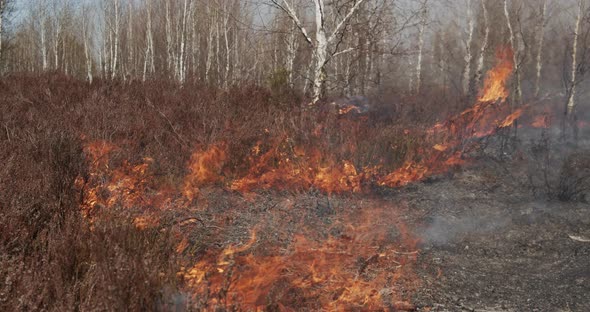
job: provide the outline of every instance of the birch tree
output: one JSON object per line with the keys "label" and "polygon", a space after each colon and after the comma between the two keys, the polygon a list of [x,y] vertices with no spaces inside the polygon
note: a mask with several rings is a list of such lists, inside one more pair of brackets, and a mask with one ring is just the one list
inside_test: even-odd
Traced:
{"label": "birch tree", "polygon": [[91,45],[89,37],[91,36],[92,30],[90,26],[90,22],[93,16],[90,13],[90,9],[87,5],[82,8],[81,24],[82,28],[81,30],[82,34],[83,46],[85,59],[86,69],[86,77],[89,82],[93,82],[92,65],[92,58]]}
{"label": "birch tree", "polygon": [[486,1],[488,0],[481,0],[482,13],[483,17],[484,26],[484,36],[482,40],[477,63],[476,74],[475,82],[476,88],[479,88],[481,84],[483,76],[484,65],[485,61],[485,55],[487,51],[489,39],[490,32],[488,11]]}
{"label": "birch tree", "polygon": [[543,0],[543,2],[539,18],[537,36],[537,44],[536,67],[536,72],[535,87],[534,96],[537,97],[539,96],[542,70],[543,64],[542,60],[543,52],[543,48],[545,33],[545,29],[547,9],[547,4],[548,0]]}
{"label": "birch tree", "polygon": [[120,36],[121,12],[121,7],[120,0],[112,0],[112,20],[113,18],[112,30],[110,31],[112,38],[112,47],[110,71],[111,73],[111,79],[113,79],[117,76],[119,64],[118,65]]}
{"label": "birch tree", "polygon": [[145,41],[146,43],[144,55],[144,60],[143,73],[142,80],[145,81],[149,72],[150,75],[155,72],[155,64],[154,57],[155,59],[154,44],[153,32],[152,25],[152,0],[146,0],[146,37]]}
{"label": "birch tree", "polygon": [[314,5],[315,27],[315,38],[311,37],[292,6],[288,0],[271,0],[273,4],[285,12],[295,23],[308,44],[312,47],[314,59],[313,74],[313,99],[312,103],[317,103],[324,95],[324,91],[327,78],[326,66],[332,57],[338,53],[334,48],[340,35],[348,25],[351,19],[359,9],[365,0],[356,0],[345,15],[336,23],[331,33],[328,29],[328,18],[336,18],[333,16],[328,16],[324,0],[313,0]]}
{"label": "birch tree", "polygon": [[418,52],[416,64],[416,93],[420,93],[421,89],[422,81],[422,67],[424,44],[424,34],[426,26],[428,19],[428,0],[424,0],[422,4],[421,11],[421,18],[419,26],[418,43]]}
{"label": "birch tree", "polygon": [[465,96],[470,95],[471,73],[471,67],[473,56],[472,52],[472,48],[474,33],[474,23],[472,11],[472,0],[467,0],[467,40],[465,44],[465,55],[464,59],[465,61],[465,65],[463,73],[463,92]]}
{"label": "birch tree", "polygon": [[582,18],[583,18],[583,11],[584,7],[583,0],[578,0],[577,15],[574,32],[572,50],[571,55],[572,63],[571,67],[570,86],[568,92],[568,96],[565,114],[563,130],[565,135],[566,124],[565,119],[569,119],[569,120],[574,131],[574,138],[577,142],[576,107],[576,103],[575,99],[576,95],[576,87],[578,83],[577,70],[578,72],[578,44],[580,35]]}
{"label": "birch tree", "polygon": [[7,14],[8,10],[8,0],[0,0],[0,61],[4,60],[3,59],[3,54],[4,28],[5,18]]}
{"label": "birch tree", "polygon": [[520,73],[519,52],[509,12],[507,0],[503,0],[504,13],[506,20],[508,30],[509,40],[510,46],[513,53],[514,77],[515,100],[513,102],[518,106],[520,106],[522,98],[522,93]]}

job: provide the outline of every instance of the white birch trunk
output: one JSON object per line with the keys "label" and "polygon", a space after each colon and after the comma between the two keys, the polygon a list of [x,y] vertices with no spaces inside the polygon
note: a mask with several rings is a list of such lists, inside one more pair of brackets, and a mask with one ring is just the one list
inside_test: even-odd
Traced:
{"label": "white birch trunk", "polygon": [[111,79],[113,79],[117,76],[118,62],[119,45],[120,35],[120,0],[114,0],[114,42],[112,59],[111,74]]}
{"label": "white birch trunk", "polygon": [[422,79],[421,75],[422,69],[423,51],[424,45],[424,34],[427,21],[428,12],[427,9],[427,5],[428,1],[426,0],[423,4],[419,31],[418,46],[418,51],[416,69],[416,73],[415,92],[420,93],[421,91]]}
{"label": "white birch trunk", "polygon": [[540,86],[542,69],[543,65],[542,61],[545,30],[547,3],[548,0],[544,0],[541,12],[538,29],[538,43],[536,59],[536,72],[535,91],[534,93],[535,97],[538,97],[540,92]]}
{"label": "white birch trunk", "polygon": [[229,13],[230,15],[227,5],[227,0],[225,3],[226,5],[225,10],[224,23],[223,28],[224,26],[224,37],[226,57],[225,62],[224,83],[224,87],[227,89],[229,85],[231,65],[230,60],[231,53],[229,41],[229,17],[230,19]]}
{"label": "white birch trunk", "polygon": [[127,75],[130,76],[135,75],[135,69],[134,50],[135,46],[133,43],[133,0],[128,0],[128,18],[127,43],[127,48],[128,52],[127,59],[127,63],[128,63],[126,67],[127,71]]}
{"label": "white birch trunk", "polygon": [[504,0],[504,13],[506,20],[509,32],[509,40],[510,44],[513,54],[514,74],[515,94],[515,99],[513,102],[516,106],[520,106],[522,97],[522,93],[520,77],[520,65],[518,59],[519,52],[517,47],[513,29],[508,8],[507,0]]}
{"label": "white birch trunk", "polygon": [[326,75],[325,66],[327,61],[328,45],[328,39],[326,35],[325,24],[325,8],[323,0],[314,0],[315,4],[316,30],[316,47],[314,51],[315,59],[316,63],[314,72],[313,89],[313,104],[319,101],[323,95],[323,90],[326,80]]}
{"label": "white birch trunk", "polygon": [[468,37],[465,48],[466,48],[466,52],[464,60],[465,60],[465,65],[463,73],[463,92],[465,96],[470,95],[471,72],[472,54],[471,45],[472,47],[474,28],[474,24],[471,5],[473,1],[467,0],[467,8],[468,30]]}
{"label": "white birch trunk", "polygon": [[89,43],[88,32],[89,34],[89,23],[90,17],[87,12],[87,8],[84,8],[84,11],[82,23],[82,27],[83,41],[85,61],[86,69],[86,73],[87,79],[91,84],[93,80],[92,69],[92,61]]}
{"label": "white birch trunk", "polygon": [[[6,0],[0,0],[0,61],[4,60],[3,59],[3,24],[4,20],[3,19],[4,13],[6,9]],[[1,70],[3,71],[3,67]]]}
{"label": "white birch trunk", "polygon": [[580,31],[580,27],[583,14],[582,15],[583,7],[583,0],[578,0],[578,13],[576,21],[572,51],[572,57],[571,76],[570,78],[571,84],[567,106],[566,115],[571,117],[575,113],[576,105],[575,98],[576,94],[577,76],[577,62],[578,53],[577,55],[579,37]]}
{"label": "white birch trunk", "polygon": [[207,6],[208,15],[211,19],[209,25],[209,30],[207,40],[207,51],[205,69],[205,81],[209,83],[211,82],[210,79],[210,73],[212,65],[213,53],[213,42],[214,30],[213,23],[216,23],[213,19],[211,8],[209,3]]}
{"label": "white birch trunk", "polygon": [[165,0],[165,29],[166,39],[167,65],[167,69],[169,73],[172,71],[173,61],[173,50],[172,31],[170,5],[170,0]]}
{"label": "white birch trunk", "polygon": [[[180,29],[181,34],[180,35],[180,49],[178,59],[178,78],[180,83],[185,83],[185,58],[186,36],[186,29],[188,14],[189,3],[188,0],[184,0],[183,10],[182,15],[182,23]],[[192,0],[191,5],[192,7]]]}
{"label": "white birch trunk", "polygon": [[147,0],[147,14],[146,37],[146,46],[144,62],[143,77],[143,81],[146,81],[148,70],[150,74],[153,74],[155,70],[154,59],[154,48],[152,28],[152,0]]}
{"label": "white birch trunk", "polygon": [[46,23],[45,18],[44,16],[40,16],[40,32],[41,48],[42,64],[42,68],[44,72],[47,71],[48,67],[48,56],[46,34]]}
{"label": "white birch trunk", "polygon": [[54,63],[54,69],[57,70],[59,69],[59,41],[61,34],[61,28],[62,26],[61,21],[59,16],[55,16],[54,19],[54,23],[53,27],[54,33],[53,43]]}
{"label": "white birch trunk", "polygon": [[288,84],[292,87],[294,82],[293,80],[293,76],[295,61],[297,55],[297,51],[299,43],[297,39],[296,32],[295,34],[296,29],[295,28],[296,26],[293,22],[293,27],[287,38],[287,65],[286,67],[288,71]]}
{"label": "white birch trunk", "polygon": [[483,77],[483,73],[485,60],[485,55],[487,50],[489,38],[490,31],[489,24],[488,9],[487,11],[486,0],[481,0],[482,9],[483,13],[484,21],[484,36],[480,50],[476,71],[476,78],[475,80],[476,88],[480,88]]}
{"label": "white birch trunk", "polygon": [[[280,4],[278,0],[273,0],[273,3],[282,9],[295,23],[303,36],[313,49],[311,64],[313,79],[313,104],[317,103],[323,96],[324,91],[327,78],[326,66],[330,59],[330,57],[336,53],[334,50],[332,55],[328,55],[329,49],[339,35],[348,24],[351,18],[359,9],[362,4],[365,0],[357,0],[348,12],[335,27],[332,33],[328,37],[326,26],[326,14],[324,0],[313,0],[315,11],[316,36],[314,41],[310,38],[305,28],[302,24],[296,13],[287,0],[283,0]],[[304,92],[306,91],[306,87],[304,87]]]}

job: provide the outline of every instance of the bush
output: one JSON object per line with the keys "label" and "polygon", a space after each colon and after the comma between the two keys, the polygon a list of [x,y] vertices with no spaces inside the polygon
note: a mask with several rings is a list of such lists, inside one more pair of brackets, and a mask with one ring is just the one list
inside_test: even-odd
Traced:
{"label": "bush", "polygon": [[559,181],[556,194],[557,198],[562,201],[586,201],[586,197],[590,192],[590,151],[576,151],[575,153],[571,154],[567,157],[565,159],[560,172]]}

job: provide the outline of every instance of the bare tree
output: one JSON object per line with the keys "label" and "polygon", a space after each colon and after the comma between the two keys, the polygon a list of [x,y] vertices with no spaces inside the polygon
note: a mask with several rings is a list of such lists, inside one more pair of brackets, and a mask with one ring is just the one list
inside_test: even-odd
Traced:
{"label": "bare tree", "polygon": [[428,19],[428,0],[423,0],[421,7],[421,18],[419,26],[418,43],[418,52],[416,64],[416,93],[420,93],[421,89],[422,81],[422,67],[424,44],[424,35],[426,26]]}
{"label": "bare tree", "polygon": [[347,26],[352,16],[358,11],[364,0],[355,1],[346,14],[336,25],[330,34],[327,28],[328,18],[335,18],[328,16],[324,0],[313,0],[314,4],[315,23],[316,29],[315,38],[311,38],[308,33],[297,14],[288,0],[272,0],[270,1],[286,13],[295,23],[308,44],[313,48],[314,62],[315,62],[313,78],[313,103],[317,103],[324,95],[324,89],[327,77],[326,66],[332,57],[340,51],[330,50],[337,42],[341,34]]}
{"label": "bare tree", "polygon": [[477,64],[475,83],[476,87],[480,87],[483,76],[483,73],[485,60],[485,56],[488,46],[490,32],[489,23],[488,11],[486,3],[487,0],[481,0],[481,4],[483,17],[484,26],[484,37],[481,44],[479,56]]}
{"label": "bare tree", "polygon": [[144,55],[144,61],[143,74],[142,78],[144,82],[145,81],[149,72],[150,75],[155,72],[155,62],[154,42],[152,24],[152,0],[146,0],[146,24],[146,43]]}
{"label": "bare tree", "polygon": [[542,60],[543,52],[543,48],[545,33],[547,5],[548,0],[543,0],[543,2],[539,18],[537,36],[537,44],[536,67],[536,72],[535,89],[534,93],[535,97],[539,96],[541,80],[541,76],[543,64]]}
{"label": "bare tree", "polygon": [[3,46],[4,36],[4,26],[5,20],[9,10],[9,6],[10,2],[7,0],[0,0],[0,61],[4,60],[3,59],[3,52],[4,44]]}
{"label": "bare tree", "polygon": [[465,44],[466,53],[465,54],[465,65],[463,75],[463,92],[466,96],[470,94],[471,74],[471,66],[473,57],[472,48],[474,33],[474,24],[472,10],[472,0],[467,0],[467,20],[468,27],[467,31],[468,35],[467,40]]}
{"label": "bare tree", "polygon": [[575,99],[576,95],[576,87],[578,83],[577,70],[578,72],[578,46],[581,29],[581,23],[583,16],[584,5],[582,0],[578,0],[577,15],[575,26],[571,56],[572,61],[571,70],[570,84],[568,92],[567,103],[565,111],[565,117],[563,123],[564,136],[565,134],[566,123],[565,119],[569,119],[569,120],[574,131],[574,139],[577,140],[576,108],[576,103]]}
{"label": "bare tree", "polygon": [[91,44],[89,38],[91,36],[92,30],[90,25],[90,21],[91,21],[93,17],[90,12],[92,10],[87,6],[82,7],[82,18],[81,16],[82,30],[81,28],[84,51],[85,60],[86,68],[86,75],[89,82],[93,82],[92,63]]}
{"label": "bare tree", "polygon": [[519,52],[515,36],[509,11],[508,6],[507,0],[503,0],[504,9],[504,13],[506,20],[508,30],[509,40],[510,46],[513,53],[514,74],[515,96],[515,100],[513,101],[518,107],[521,103],[522,97],[522,93],[520,71]]}

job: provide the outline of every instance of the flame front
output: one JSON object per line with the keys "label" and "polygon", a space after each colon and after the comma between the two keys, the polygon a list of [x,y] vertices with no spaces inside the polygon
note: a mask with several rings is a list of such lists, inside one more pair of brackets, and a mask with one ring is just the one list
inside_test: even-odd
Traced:
{"label": "flame front", "polygon": [[487,76],[484,82],[484,86],[479,98],[479,102],[485,102],[504,101],[509,97],[509,92],[506,86],[508,81],[512,74],[514,69],[513,56],[513,51],[509,48],[503,48],[497,54],[497,58],[498,62],[494,69],[488,72]]}
{"label": "flame front", "polygon": [[[390,287],[402,278],[413,290],[417,285],[417,281],[412,271],[412,266],[418,255],[415,245],[417,241],[408,234],[403,226],[398,227],[403,244],[397,247],[389,245],[386,239],[387,231],[396,221],[389,218],[381,219],[376,217],[385,217],[382,211],[369,208],[359,222],[350,222],[347,230],[352,236],[343,235],[319,241],[308,238],[315,235],[310,231],[307,235],[300,234],[295,236],[288,249],[279,255],[256,255],[256,233],[252,232],[249,241],[242,246],[230,246],[219,252],[211,252],[194,266],[182,269],[178,274],[189,286],[200,308],[208,310],[223,306],[247,310],[257,310],[268,306],[269,302],[276,302],[282,311],[292,311],[302,304],[289,294],[297,293],[300,301],[309,298],[317,309],[340,310],[359,308],[372,310],[381,308],[387,305],[407,308],[412,306],[403,295]],[[375,220],[389,220],[388,224],[376,224]]]}
{"label": "flame front", "polygon": [[[141,230],[160,226],[160,213],[165,210],[179,212],[194,211],[204,188],[210,187],[243,194],[263,189],[298,192],[316,189],[326,194],[370,192],[374,187],[400,187],[447,171],[470,161],[464,153],[480,138],[491,135],[500,129],[512,126],[522,115],[526,107],[513,111],[506,102],[509,94],[506,86],[513,70],[512,51],[505,49],[498,53],[498,63],[488,74],[478,101],[473,106],[420,134],[410,129],[404,131],[404,136],[418,135],[426,143],[417,147],[401,161],[402,165],[394,169],[381,161],[362,166],[363,162],[334,155],[326,151],[335,150],[320,144],[299,144],[287,133],[272,135],[270,130],[264,129],[265,138],[250,146],[248,154],[235,165],[234,152],[225,142],[195,148],[187,163],[184,176],[175,183],[164,183],[154,175],[156,160],[147,157],[134,161],[120,159],[121,146],[110,142],[83,139],[89,167],[88,178],[78,178],[76,185],[84,193],[81,210],[90,221],[103,209],[120,209],[127,211],[134,225]],[[275,297],[278,310],[295,311],[298,299],[307,298],[315,303],[314,310],[344,310],[351,309],[374,310],[390,307],[401,310],[413,308],[407,297],[399,294],[394,285],[401,279],[412,285],[417,282],[411,270],[417,256],[416,241],[402,223],[389,210],[363,207],[363,216],[351,216],[342,222],[347,234],[319,236],[313,229],[301,228],[285,246],[265,246],[264,253],[259,246],[258,232],[253,230],[247,243],[207,249],[198,261],[186,264],[177,274],[201,308],[214,309],[223,305],[254,310],[264,307]],[[183,255],[191,245],[189,237],[181,230],[174,230],[179,242],[175,250]],[[310,129],[310,142],[319,142],[324,126],[320,124]],[[354,144],[344,144],[337,149],[344,155],[356,155]],[[397,240],[387,238],[393,226],[400,234]],[[351,125],[360,127],[365,118],[356,118]],[[196,218],[190,218],[181,224],[197,224]]]}

